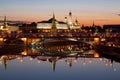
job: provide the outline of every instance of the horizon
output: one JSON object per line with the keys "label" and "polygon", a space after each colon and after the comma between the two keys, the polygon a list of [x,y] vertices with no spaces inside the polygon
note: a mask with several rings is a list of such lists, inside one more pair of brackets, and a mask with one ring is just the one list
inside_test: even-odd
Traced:
{"label": "horizon", "polygon": [[68,17],[68,13],[71,11],[73,15],[73,22],[74,22],[76,18],[77,18],[81,26],[83,23],[84,25],[89,26],[93,24],[93,22],[97,25],[103,26],[105,24],[120,24],[120,4],[119,6],[120,1],[118,0],[100,0],[102,1],[96,0],[62,0],[39,0],[41,1],[35,0],[24,0],[26,1],[20,0],[2,0],[0,4],[0,12],[1,12],[0,16],[0,20],[2,20],[5,18],[2,16],[7,16],[7,20],[20,21],[34,22],[38,22],[43,20],[47,20],[52,17],[52,14],[55,13],[56,19],[59,21],[64,21],[64,18],[67,17]]}

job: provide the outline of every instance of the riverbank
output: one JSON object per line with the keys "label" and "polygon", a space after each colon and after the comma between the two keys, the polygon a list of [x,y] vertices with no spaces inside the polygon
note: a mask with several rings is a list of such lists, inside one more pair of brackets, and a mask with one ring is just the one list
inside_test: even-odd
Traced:
{"label": "riverbank", "polygon": [[112,59],[116,61],[120,62],[120,48],[116,47],[107,46],[101,45],[96,45],[95,44],[94,49],[102,55],[107,58]]}

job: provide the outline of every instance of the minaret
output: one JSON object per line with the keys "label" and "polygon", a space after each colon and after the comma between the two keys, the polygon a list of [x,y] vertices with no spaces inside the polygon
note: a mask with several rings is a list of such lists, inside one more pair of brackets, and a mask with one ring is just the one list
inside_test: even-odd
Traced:
{"label": "minaret", "polygon": [[52,24],[52,32],[56,32],[56,28],[57,30],[56,26],[56,22],[54,13],[53,12]]}
{"label": "minaret", "polygon": [[6,28],[8,26],[6,16],[4,18],[4,28]]}

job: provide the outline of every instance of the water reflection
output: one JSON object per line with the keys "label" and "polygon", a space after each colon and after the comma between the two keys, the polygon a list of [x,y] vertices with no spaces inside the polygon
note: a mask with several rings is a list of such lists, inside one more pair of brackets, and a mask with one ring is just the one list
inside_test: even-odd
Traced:
{"label": "water reflection", "polygon": [[[12,50],[10,44],[8,48],[4,47],[4,51],[1,51],[0,54],[0,67],[1,73],[0,71],[0,76],[2,76],[2,79],[7,80],[11,79],[20,78],[17,80],[25,79],[34,80],[32,79],[40,80],[38,79],[48,80],[50,79],[55,80],[58,78],[64,80],[68,79],[69,80],[73,79],[77,77],[77,79],[81,79],[86,80],[91,79],[107,79],[111,78],[110,80],[114,80],[110,77],[114,75],[114,78],[116,77],[120,79],[120,77],[118,76],[117,76],[120,72],[120,63],[115,61],[114,58],[104,56],[94,50],[94,47],[89,44],[84,43],[80,42],[64,40],[65,41],[59,40],[52,41],[54,40],[30,46],[22,45],[16,45],[19,47],[12,46],[13,49]],[[6,75],[10,77],[9,78],[5,77]],[[9,49],[9,53],[7,50],[5,49]],[[11,75],[17,75],[13,77]],[[29,77],[27,77],[23,75],[27,75]],[[87,78],[86,76],[90,77],[92,78]],[[100,77],[100,73],[102,77],[103,76],[102,78]],[[3,49],[2,45],[1,48]],[[18,73],[15,72],[18,71]],[[46,77],[47,75],[48,77],[48,78]],[[105,73],[107,74],[102,74]],[[21,75],[22,77],[19,76]],[[62,77],[65,76],[67,77]]]}
{"label": "water reflection", "polygon": [[57,62],[61,61],[65,62],[69,67],[75,66],[72,64],[80,62],[81,63],[83,64],[81,65],[93,64],[91,63],[96,63],[97,61],[102,63],[106,66],[110,66],[113,67],[113,64],[116,63],[115,61],[111,59],[107,59],[102,57],[95,58],[91,56],[92,57],[89,56],[77,57],[78,58],[74,57],[57,57],[45,56],[41,56],[35,55],[37,56],[33,55],[35,56],[31,55],[32,56],[25,55],[27,56],[19,55],[4,55],[0,56],[0,63],[2,66],[3,64],[6,71],[7,69],[7,65],[9,65],[9,62],[13,60],[17,61],[15,60],[17,60],[21,63],[23,63],[27,61],[25,60],[26,58],[30,61],[28,62],[34,61],[32,62],[36,61],[39,65],[41,62],[47,62],[51,63],[52,67],[52,70],[55,71]]}
{"label": "water reflection", "polygon": [[[91,60],[96,59],[97,59],[101,61],[105,62],[106,67],[108,65],[113,65],[114,61],[114,60],[110,58],[110,59],[103,58],[105,57],[103,56],[94,50],[93,46],[90,45],[85,43],[79,42],[69,41],[68,43],[68,40],[58,40],[60,41],[56,40],[55,41],[51,40],[53,41],[48,41],[44,43],[38,45],[30,46],[21,45],[17,45],[17,48],[16,45],[9,45],[9,46],[7,45],[1,46],[3,51],[1,51],[0,58],[0,64],[2,64],[2,60],[6,71],[7,66],[9,62],[9,61],[18,59],[19,61],[19,62],[23,63],[24,62],[24,58],[29,58],[29,61],[36,60],[37,60],[38,64],[39,63],[42,61],[50,62],[52,66],[53,71],[55,71],[56,66],[57,62],[62,60],[62,61],[66,62],[69,66],[70,67],[72,67],[73,63],[74,62],[78,62],[79,60],[82,61],[82,64],[85,65],[88,63],[92,63],[93,61]],[[6,50],[7,48],[8,50]],[[7,51],[9,50],[9,52]],[[10,50],[11,49],[13,50]]]}

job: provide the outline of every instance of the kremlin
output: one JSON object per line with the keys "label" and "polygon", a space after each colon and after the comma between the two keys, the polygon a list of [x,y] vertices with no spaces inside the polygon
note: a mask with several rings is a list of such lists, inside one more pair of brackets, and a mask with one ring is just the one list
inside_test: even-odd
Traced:
{"label": "kremlin", "polygon": [[0,0],[0,80],[120,80],[120,22],[120,0]]}
{"label": "kremlin", "polygon": [[13,33],[11,32],[20,33],[20,32],[27,33],[33,33],[48,32],[54,31],[61,32],[70,32],[70,31],[74,32],[78,31],[76,32],[89,32],[96,33],[100,32],[98,33],[102,33],[109,32],[107,33],[114,32],[120,32],[120,25],[118,24],[108,25],[104,24],[103,26],[95,25],[95,23],[93,20],[93,24],[90,26],[86,26],[81,23],[79,23],[79,22],[76,17],[76,19],[73,19],[73,15],[72,12],[69,12],[68,17],[67,15],[64,19],[64,21],[61,21],[57,20],[56,16],[53,12],[53,14],[52,18],[51,18],[47,20],[40,21],[36,23],[34,22],[30,24],[24,23],[11,23],[8,21],[7,20],[6,16],[4,17],[4,21],[1,25],[0,23],[0,31],[3,33]]}

